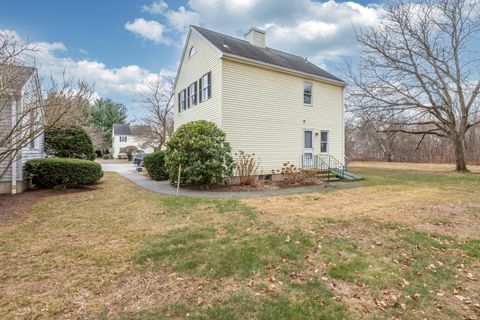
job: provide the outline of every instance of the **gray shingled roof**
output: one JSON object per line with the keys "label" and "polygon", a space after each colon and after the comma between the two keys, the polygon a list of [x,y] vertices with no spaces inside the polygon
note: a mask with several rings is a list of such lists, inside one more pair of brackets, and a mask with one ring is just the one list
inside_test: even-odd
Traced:
{"label": "gray shingled roof", "polygon": [[142,136],[146,136],[151,132],[151,128],[147,125],[134,125],[130,126],[129,124],[114,124],[113,127],[113,134],[116,135],[123,135]]}
{"label": "gray shingled roof", "polygon": [[222,52],[246,58],[292,70],[317,76],[331,80],[343,82],[340,78],[334,76],[321,68],[301,57],[291,54],[270,48],[262,48],[251,44],[247,41],[219,33],[196,26],[191,26],[196,30]]}
{"label": "gray shingled roof", "polygon": [[113,127],[113,134],[116,135],[131,135],[131,133],[130,126],[127,124],[114,124]]}

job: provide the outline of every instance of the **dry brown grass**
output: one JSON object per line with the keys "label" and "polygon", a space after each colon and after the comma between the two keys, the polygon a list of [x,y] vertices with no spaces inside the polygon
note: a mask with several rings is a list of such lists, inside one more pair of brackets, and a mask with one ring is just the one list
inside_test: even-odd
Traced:
{"label": "dry brown grass", "polygon": [[[391,162],[366,162],[356,161],[350,163],[349,167],[353,170],[356,168],[373,168],[377,169],[400,170],[418,171],[433,172],[451,172],[455,170],[455,166],[452,164],[442,164],[420,163]],[[476,165],[469,165],[468,168],[471,172],[476,173],[480,173],[480,166]]]}
{"label": "dry brown grass", "polygon": [[71,318],[97,315],[104,311],[110,316],[149,307],[162,302],[175,303],[181,294],[185,300],[190,294],[184,289],[185,283],[195,283],[195,280],[181,281],[166,273],[151,275],[140,273],[132,263],[133,256],[148,234],[161,233],[184,226],[211,223],[220,217],[212,215],[216,210],[213,204],[198,205],[198,212],[187,212],[180,209],[173,213],[159,200],[160,196],[140,189],[117,175],[107,173],[101,184],[95,190],[51,196],[37,203],[28,215],[0,228],[0,297],[0,318]]}
{"label": "dry brown grass", "polygon": [[[261,314],[275,318],[279,315],[294,314],[308,303],[312,316],[324,311],[331,318],[343,318],[347,309],[352,318],[397,318],[404,312],[411,318],[444,319],[450,312],[472,318],[480,315],[478,284],[480,265],[478,258],[466,255],[463,246],[470,238],[479,239],[480,185],[476,176],[451,174],[437,168],[430,171],[376,168],[364,164],[353,167],[355,172],[366,176],[365,187],[307,194],[236,201],[165,197],[139,188],[115,174],[107,173],[101,184],[94,189],[79,193],[57,194],[41,200],[25,215],[8,224],[0,226],[0,319],[35,318],[113,318],[134,315],[139,319],[166,318],[173,317],[184,319],[194,311],[201,320],[230,314],[232,318],[252,319]],[[236,273],[219,277],[203,274],[201,266],[188,272],[174,270],[175,262],[187,262],[194,257],[210,257],[224,263],[229,260],[219,258],[224,250],[234,253],[243,252],[240,244],[248,242],[247,248],[258,246],[259,236],[281,236],[280,244],[285,246],[284,235],[289,233],[298,228],[311,242],[307,254],[301,253],[298,258],[280,259],[272,264],[259,268],[250,277],[240,275],[241,266],[235,266]],[[143,249],[162,249],[148,244],[152,238],[171,244],[181,240],[180,230],[195,233],[206,226],[213,227],[214,235],[201,240],[191,239],[193,251],[190,255],[172,252],[154,268],[137,263],[138,253]],[[408,305],[405,312],[388,297],[400,293],[400,301]],[[392,279],[392,274],[409,279],[410,285],[405,288]],[[418,230],[453,235],[452,239],[444,240]],[[345,266],[336,276],[332,274],[332,268],[344,262]],[[418,291],[423,295],[417,303],[408,297]],[[321,304],[312,304],[312,295],[321,295]],[[468,305],[458,299],[458,293],[473,301]],[[359,272],[351,261],[358,261],[365,266]],[[340,299],[336,308],[330,294],[338,295]],[[195,241],[208,243],[207,247],[197,246]],[[245,249],[246,258],[256,261]],[[437,270],[425,268],[433,263]],[[442,247],[433,247],[439,240]],[[296,241],[290,241],[291,246],[297,246]],[[383,300],[388,306],[378,305]]]}
{"label": "dry brown grass", "polygon": [[[415,182],[415,173],[404,181],[402,176],[407,168],[411,172],[421,171],[438,174],[446,178],[458,178],[457,174],[448,171],[452,168],[444,165],[392,163],[353,163],[349,169],[374,178],[373,184],[367,178],[367,186],[353,189],[334,190],[330,192],[321,192],[288,196],[280,196],[265,198],[254,198],[243,200],[243,202],[266,214],[269,218],[277,220],[284,219],[288,223],[289,217],[293,216],[314,219],[333,219],[339,221],[351,221],[365,219],[371,219],[386,223],[393,223],[410,226],[417,226],[421,229],[442,232],[453,235],[470,237],[480,235],[480,224],[475,222],[478,217],[471,209],[480,207],[480,176],[478,185],[466,186],[456,182],[448,183],[425,182]],[[389,180],[384,184],[382,180],[388,171],[393,172],[393,176],[400,181],[391,184]],[[470,179],[471,174],[464,175]]]}

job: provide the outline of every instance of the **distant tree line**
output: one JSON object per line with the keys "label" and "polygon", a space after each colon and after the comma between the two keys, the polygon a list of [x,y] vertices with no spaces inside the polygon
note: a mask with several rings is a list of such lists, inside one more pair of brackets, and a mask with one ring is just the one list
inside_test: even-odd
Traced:
{"label": "distant tree line", "polygon": [[[353,118],[350,114],[346,121],[346,155],[350,160],[371,161],[433,163],[455,163],[454,147],[449,139],[432,135],[419,136],[397,131],[392,131],[384,130],[385,124],[377,122],[373,119]],[[480,128],[476,127],[467,132],[465,143],[465,156],[467,164],[480,165]],[[413,131],[416,128],[408,128]]]}
{"label": "distant tree line", "polygon": [[359,50],[359,61],[357,66],[348,68],[347,75],[350,84],[346,100],[348,109],[352,118],[349,123],[348,153],[354,158],[377,159],[403,161],[455,161],[457,171],[467,171],[467,162],[478,162],[478,126],[480,122],[480,63],[478,54],[480,47],[478,36],[480,32],[480,0],[419,0],[415,1],[393,0],[383,6],[381,19],[378,25],[356,30],[356,39]]}

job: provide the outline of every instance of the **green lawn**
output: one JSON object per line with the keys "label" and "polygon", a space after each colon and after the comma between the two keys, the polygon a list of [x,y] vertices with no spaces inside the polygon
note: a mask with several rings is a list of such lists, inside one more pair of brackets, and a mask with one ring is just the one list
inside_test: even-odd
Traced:
{"label": "green lawn", "polygon": [[480,317],[479,295],[480,263],[480,179],[478,175],[358,166],[352,170],[366,177],[365,187],[292,196],[241,200],[214,200],[167,197],[141,190],[115,174],[107,174],[100,185],[94,189],[49,197],[36,204],[27,215],[0,227],[0,319],[33,318],[180,319],[445,319],[459,319]]}

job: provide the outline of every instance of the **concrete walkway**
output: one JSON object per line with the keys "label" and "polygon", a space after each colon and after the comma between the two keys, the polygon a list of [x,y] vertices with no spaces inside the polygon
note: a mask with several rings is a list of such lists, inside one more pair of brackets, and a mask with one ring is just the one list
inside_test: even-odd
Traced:
{"label": "concrete walkway", "polygon": [[[191,197],[214,198],[223,198],[221,199],[236,198],[263,197],[286,195],[291,195],[304,193],[334,191],[333,190],[354,188],[363,186],[363,184],[352,182],[334,182],[327,185],[318,185],[294,187],[285,189],[250,191],[227,192],[215,191],[201,191],[184,189],[180,188],[179,195]],[[102,170],[107,171],[116,172],[137,185],[147,190],[154,192],[172,196],[176,195],[176,188],[167,181],[156,181],[135,171],[135,167],[131,164],[124,163],[120,164],[108,163],[102,163]]]}

